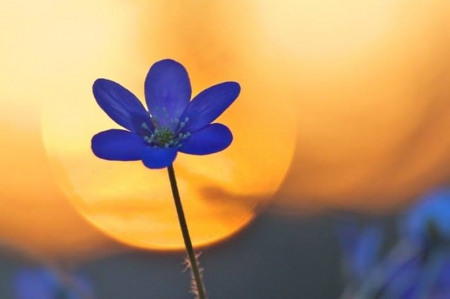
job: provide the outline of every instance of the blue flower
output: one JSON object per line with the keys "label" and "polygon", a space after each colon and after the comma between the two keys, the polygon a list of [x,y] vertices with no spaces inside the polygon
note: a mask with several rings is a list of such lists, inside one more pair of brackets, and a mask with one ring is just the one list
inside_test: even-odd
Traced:
{"label": "blue flower", "polygon": [[393,298],[405,299],[414,298],[446,299],[450,297],[450,192],[449,188],[441,188],[428,193],[421,197],[418,202],[408,209],[400,222],[401,231],[398,243],[380,263],[374,267],[356,291],[354,298]]}
{"label": "blue flower", "polygon": [[[397,252],[397,256],[385,259],[378,272],[379,277],[370,281],[366,281],[366,285],[371,286],[373,289],[368,293],[379,294],[381,298],[397,298],[401,299],[420,298],[438,299],[449,298],[450,284],[450,253],[446,250],[433,250],[427,253],[420,250],[416,252]],[[360,292],[355,298],[373,298],[366,295],[367,293]]]}
{"label": "blue flower", "polygon": [[382,244],[383,238],[382,226],[375,222],[369,224],[362,227],[360,227],[355,218],[348,216],[350,217],[340,217],[338,221],[337,232],[339,244],[341,248],[343,256],[345,271],[349,278],[357,280],[362,280],[373,267],[377,261]]}
{"label": "blue flower", "polygon": [[436,243],[450,243],[450,189],[439,189],[427,194],[421,198],[418,203],[411,207],[400,224],[402,233],[411,241],[417,245],[424,246],[436,245]]}
{"label": "blue flower", "polygon": [[200,93],[190,101],[191,97],[191,86],[187,72],[181,64],[175,61],[167,59],[155,63],[150,69],[145,80],[145,95],[148,112],[134,94],[117,83],[106,79],[97,79],[93,86],[93,93],[97,102],[110,118],[127,130],[113,129],[98,133],[92,139],[91,146],[94,153],[97,157],[108,160],[125,161],[133,161],[142,160],[145,166],[149,168],[164,168],[170,166],[176,158],[178,152],[195,155],[205,155],[215,153],[223,150],[231,144],[233,137],[231,132],[225,125],[212,122],[224,112],[234,101],[240,93],[240,85],[235,82],[226,82],[212,86]]}
{"label": "blue flower", "polygon": [[14,289],[15,299],[75,299],[94,298],[92,292],[90,285],[84,277],[74,276],[67,274],[63,277],[45,268],[38,269],[20,269],[15,276],[13,285]]}

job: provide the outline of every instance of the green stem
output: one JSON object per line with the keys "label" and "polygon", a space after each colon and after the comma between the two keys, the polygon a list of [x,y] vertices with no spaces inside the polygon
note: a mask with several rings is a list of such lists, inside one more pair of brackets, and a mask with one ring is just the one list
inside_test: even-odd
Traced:
{"label": "green stem", "polygon": [[178,216],[179,222],[183,237],[186,249],[190,262],[191,270],[195,280],[195,285],[197,289],[199,299],[206,299],[205,292],[202,281],[198,266],[197,261],[193,248],[189,233],[188,228],[182,205],[178,189],[174,169],[172,164],[168,168],[168,172],[173,195],[174,200]]}

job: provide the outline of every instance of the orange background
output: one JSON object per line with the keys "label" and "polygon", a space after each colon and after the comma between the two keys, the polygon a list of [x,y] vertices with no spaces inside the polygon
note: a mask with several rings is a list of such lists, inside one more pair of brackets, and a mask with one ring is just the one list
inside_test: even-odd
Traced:
{"label": "orange background", "polygon": [[[243,92],[237,102],[220,120],[230,126],[236,139],[229,151],[208,158],[180,157],[180,179],[189,204],[188,212],[200,244],[211,244],[229,236],[243,228],[272,197],[271,207],[283,213],[299,213],[339,208],[377,212],[398,208],[428,188],[448,182],[450,171],[450,57],[450,4],[444,0],[412,3],[406,0],[334,1],[170,1],[67,1],[63,3],[50,0],[41,2],[21,1],[1,1],[0,25],[3,29],[0,35],[0,137],[3,145],[0,151],[0,196],[0,238],[5,242],[49,256],[94,256],[122,248],[102,233],[131,245],[148,248],[173,249],[180,246],[173,215],[150,220],[155,213],[142,213],[143,200],[155,197],[170,214],[171,200],[165,201],[163,183],[141,187],[147,179],[147,172],[139,163],[119,164],[96,160],[90,155],[88,142],[93,133],[115,126],[95,104],[90,91],[93,80],[102,76],[120,82],[143,99],[142,83],[149,66],[157,60],[170,57],[182,62],[189,71],[195,94],[213,84],[227,80],[240,81]],[[121,190],[106,189],[105,185],[116,173],[115,186],[122,181]],[[163,182],[165,174],[152,172],[147,181]],[[160,236],[150,230],[151,222],[162,228]],[[203,192],[206,182],[212,182],[213,192]],[[139,200],[130,200],[139,187]]]}

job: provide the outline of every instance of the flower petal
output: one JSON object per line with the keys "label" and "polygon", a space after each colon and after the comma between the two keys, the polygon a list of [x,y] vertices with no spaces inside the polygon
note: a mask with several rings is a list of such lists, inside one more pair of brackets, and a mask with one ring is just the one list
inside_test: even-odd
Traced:
{"label": "flower petal", "polygon": [[153,120],[157,122],[159,126],[173,128],[175,125],[172,120],[180,117],[189,101],[191,96],[191,88],[188,74],[185,68],[179,63],[170,59],[166,59],[155,63],[150,69],[145,80],[145,94],[147,105],[152,116]]}
{"label": "flower petal", "polygon": [[142,160],[145,166],[149,168],[154,169],[164,168],[170,166],[176,158],[178,149],[173,147],[172,148],[150,147],[146,147],[142,152]]}
{"label": "flower petal", "polygon": [[446,188],[438,188],[422,196],[419,201],[408,210],[400,222],[400,230],[401,234],[412,242],[419,245],[427,246],[436,241],[444,241],[448,242],[450,239],[450,189]]}
{"label": "flower petal", "polygon": [[23,270],[18,271],[14,278],[14,288],[15,298],[20,299],[47,298],[52,298],[57,285],[56,281],[47,271],[26,269],[21,269]]}
{"label": "flower petal", "polygon": [[92,288],[89,282],[85,277],[75,274],[65,272],[60,274],[52,272],[51,270],[45,268],[39,269],[31,269],[20,269],[14,277],[14,294],[16,299],[32,299],[65,298],[79,298],[80,294],[82,293],[90,298],[93,296]]}
{"label": "flower petal", "polygon": [[119,84],[113,81],[105,79],[97,79],[93,85],[93,94],[99,106],[104,110],[106,114],[118,124],[127,129],[135,133],[137,128],[141,125],[140,121],[143,119],[148,119],[148,122],[151,122],[148,114],[144,107],[134,94]]}
{"label": "flower petal", "polygon": [[229,146],[232,142],[233,138],[231,131],[224,125],[216,123],[209,125],[202,129],[192,134],[189,138],[182,142],[182,146],[180,149],[180,151],[187,154],[200,155],[205,155],[215,153],[223,150]]}
{"label": "flower petal", "polygon": [[235,82],[225,82],[211,87],[203,91],[194,98],[188,105],[180,119],[182,122],[186,117],[190,118],[183,130],[185,132],[194,132],[203,128],[212,122],[224,112],[234,101],[238,96],[240,92],[240,85]]}
{"label": "flower petal", "polygon": [[125,161],[131,161],[140,160],[142,151],[148,144],[146,143],[142,137],[124,130],[113,129],[104,131],[97,134],[92,138],[91,145],[92,150],[97,157],[108,160]]}
{"label": "flower petal", "polygon": [[380,225],[374,223],[369,226],[363,229],[363,231],[359,234],[358,239],[358,243],[353,253],[352,262],[352,268],[356,278],[360,278],[366,276],[374,266],[379,256],[380,250],[382,246],[383,237],[383,233]]}

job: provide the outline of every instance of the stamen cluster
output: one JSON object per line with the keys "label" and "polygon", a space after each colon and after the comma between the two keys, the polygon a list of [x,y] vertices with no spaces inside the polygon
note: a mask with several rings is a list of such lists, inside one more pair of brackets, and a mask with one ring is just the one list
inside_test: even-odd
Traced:
{"label": "stamen cluster", "polygon": [[163,127],[159,126],[153,118],[152,120],[155,126],[155,130],[153,132],[145,122],[141,124],[141,127],[147,131],[143,136],[144,140],[149,144],[154,147],[163,147],[167,148],[172,147],[182,147],[182,141],[188,138],[191,134],[188,132],[183,133],[181,131],[186,125],[190,118],[186,117],[184,121],[180,122],[176,117],[174,120],[170,121],[175,124],[175,130],[168,127]]}

